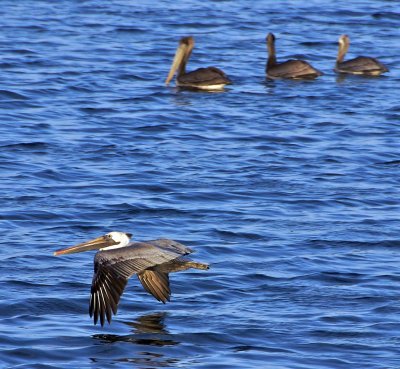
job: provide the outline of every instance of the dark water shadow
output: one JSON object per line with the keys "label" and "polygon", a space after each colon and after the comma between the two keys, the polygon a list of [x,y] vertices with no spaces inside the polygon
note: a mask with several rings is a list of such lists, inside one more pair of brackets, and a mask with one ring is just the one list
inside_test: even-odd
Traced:
{"label": "dark water shadow", "polygon": [[145,315],[140,316],[136,321],[128,322],[128,321],[123,323],[133,328],[131,333],[140,334],[147,334],[145,333],[154,334],[169,334],[165,326],[165,318],[167,314],[165,311],[156,313]]}
{"label": "dark water shadow", "polygon": [[266,87],[275,87],[278,85],[282,85],[297,86],[306,83],[315,83],[321,80],[326,74],[324,73],[318,78],[270,78],[267,76],[263,79],[262,84]]}
{"label": "dark water shadow", "polygon": [[128,321],[123,323],[130,327],[131,327],[131,333],[126,335],[104,334],[99,334],[93,335],[93,339],[99,340],[104,343],[127,342],[143,345],[154,346],[174,346],[179,344],[180,342],[172,339],[170,334],[166,328],[164,323],[166,315],[165,311],[151,314],[143,315],[138,318],[134,321]]}
{"label": "dark water shadow", "polygon": [[349,80],[350,81],[362,81],[360,82],[371,80],[376,80],[381,78],[385,78],[385,76],[383,75],[376,76],[374,75],[357,75],[346,73],[337,73],[336,76],[336,83],[340,84]]}
{"label": "dark water shadow", "polygon": [[[166,312],[155,313],[143,315],[132,321],[123,322],[131,329],[131,333],[126,335],[106,334],[97,334],[92,336],[94,340],[98,341],[103,345],[117,345],[113,350],[114,354],[107,358],[92,358],[92,362],[101,363],[105,361],[111,361],[113,364],[118,363],[130,363],[136,365],[144,366],[147,368],[155,368],[176,367],[181,362],[181,358],[176,357],[174,352],[171,348],[181,343],[175,339],[172,339],[172,335],[168,331],[165,325]],[[132,346],[125,346],[128,343],[132,344]],[[123,342],[125,345],[119,345]]]}
{"label": "dark water shadow", "polygon": [[182,87],[176,86],[174,87],[169,87],[171,102],[174,106],[179,106],[177,107],[185,106],[189,106],[199,104],[197,99],[200,95],[204,97],[214,95],[219,95],[230,92],[233,88],[226,87],[222,89],[216,90],[204,90],[187,87]]}

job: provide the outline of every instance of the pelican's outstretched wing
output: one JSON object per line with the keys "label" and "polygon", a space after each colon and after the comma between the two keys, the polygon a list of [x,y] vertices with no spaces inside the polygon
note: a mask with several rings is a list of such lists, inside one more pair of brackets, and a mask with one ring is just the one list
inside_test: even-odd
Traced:
{"label": "pelican's outstretched wing", "polygon": [[157,299],[165,303],[169,299],[170,293],[168,274],[160,271],[151,270],[151,268],[168,262],[192,251],[176,241],[163,239],[144,242],[135,242],[126,247],[118,248],[99,252],[95,255],[94,266],[94,271],[89,308],[89,315],[94,318],[94,325],[99,319],[103,327],[106,318],[109,323],[111,322],[112,314],[116,314],[119,301],[124,290],[128,280],[132,275],[137,274],[144,288]]}

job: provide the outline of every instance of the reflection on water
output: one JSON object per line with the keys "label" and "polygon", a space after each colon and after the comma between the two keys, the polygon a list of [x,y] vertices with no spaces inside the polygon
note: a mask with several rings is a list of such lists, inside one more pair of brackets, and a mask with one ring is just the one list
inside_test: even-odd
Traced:
{"label": "reflection on water", "polygon": [[153,346],[159,346],[176,345],[179,343],[171,339],[171,336],[166,329],[164,322],[166,314],[167,313],[161,312],[141,316],[133,322],[125,322],[123,323],[133,328],[131,334],[126,335],[104,334],[98,334],[93,336],[93,338],[109,343],[120,342],[128,342]]}
{"label": "reflection on water", "polygon": [[337,73],[336,76],[336,83],[342,83],[349,79],[353,80],[352,81],[357,83],[362,82],[366,80],[373,80],[379,78],[384,78],[385,76],[364,75],[355,75],[344,73]]}
{"label": "reflection on water", "polygon": [[[143,315],[131,322],[125,322],[123,323],[132,328],[131,334],[126,335],[104,334],[93,335],[94,339],[98,340],[103,344],[110,344],[118,342],[127,342],[136,345],[141,345],[148,346],[148,349],[143,351],[143,347],[136,347],[137,350],[128,350],[136,355],[132,357],[116,357],[113,361],[120,362],[128,362],[138,364],[145,364],[149,367],[169,367],[176,364],[181,360],[164,355],[168,350],[159,351],[159,348],[166,346],[176,346],[181,342],[171,339],[171,335],[166,328],[164,323],[166,315],[165,311],[151,314]],[[97,362],[96,358],[91,360]]]}
{"label": "reflection on water", "polygon": [[160,355],[149,353],[143,352],[145,353],[141,353],[146,357],[140,358],[129,358],[118,360],[116,361],[121,362],[125,362],[139,364],[146,365],[146,368],[151,368],[174,367],[179,363],[179,359],[176,359],[158,360],[164,355]]}
{"label": "reflection on water", "polygon": [[142,333],[165,334],[170,334],[165,328],[164,319],[165,321],[166,313],[164,312],[160,312],[152,314],[140,316],[136,321],[130,322],[123,322],[127,325],[133,327],[132,332],[138,334]]}

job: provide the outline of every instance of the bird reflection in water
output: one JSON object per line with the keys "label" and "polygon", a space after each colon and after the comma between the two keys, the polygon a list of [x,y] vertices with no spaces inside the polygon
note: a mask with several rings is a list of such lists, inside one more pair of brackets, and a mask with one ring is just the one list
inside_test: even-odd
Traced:
{"label": "bird reflection in water", "polygon": [[350,81],[352,85],[363,85],[364,83],[368,83],[372,80],[376,80],[376,76],[370,75],[356,75],[341,73],[340,73],[336,75],[335,81],[340,84],[345,82],[349,82]]}
{"label": "bird reflection in water", "polygon": [[143,315],[139,317],[136,321],[130,322],[125,322],[125,324],[133,328],[132,332],[136,334],[169,334],[165,327],[165,322],[164,324],[166,313],[164,312],[160,312],[152,314]]}
{"label": "bird reflection in water", "polygon": [[153,347],[153,349],[143,350],[139,347],[133,352],[135,356],[123,358],[114,358],[113,361],[120,362],[126,362],[138,364],[145,364],[148,368],[173,367],[181,360],[170,356],[171,353],[169,349],[167,356],[162,348],[165,346],[174,346],[179,344],[180,342],[171,339],[171,335],[166,328],[164,322],[167,314],[163,312],[143,315],[131,322],[122,322],[132,328],[131,334],[126,335],[104,334],[97,334],[92,337],[102,343],[111,344],[120,342],[131,343],[135,345],[143,345]]}
{"label": "bird reflection in water", "polygon": [[180,343],[169,339],[170,336],[168,331],[166,330],[164,322],[166,313],[162,312],[150,314],[140,316],[136,321],[123,323],[131,327],[132,327],[132,334],[125,335],[105,334],[97,334],[92,337],[102,341],[111,343],[116,342],[130,342],[140,344],[160,346],[173,345]]}

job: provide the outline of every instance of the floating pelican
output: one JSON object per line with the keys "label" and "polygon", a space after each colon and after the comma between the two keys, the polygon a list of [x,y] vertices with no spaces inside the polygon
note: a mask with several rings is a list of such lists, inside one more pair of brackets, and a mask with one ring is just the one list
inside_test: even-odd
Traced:
{"label": "floating pelican", "polygon": [[268,57],[266,68],[267,77],[273,79],[281,78],[302,79],[312,79],[322,75],[322,72],[312,67],[308,62],[301,60],[290,60],[280,63],[277,62],[275,50],[275,37],[273,33],[269,33],[266,39],[267,43]]}
{"label": "floating pelican", "polygon": [[176,85],[182,87],[205,90],[221,90],[226,84],[230,84],[231,82],[224,72],[215,67],[200,68],[190,72],[186,72],[186,65],[191,54],[194,44],[194,38],[190,36],[181,38],[172,65],[165,83],[168,85],[177,71]]}
{"label": "floating pelican", "polygon": [[190,254],[192,250],[175,241],[167,239],[160,239],[142,242],[130,242],[132,235],[128,233],[118,232],[110,232],[105,235],[83,243],[68,248],[55,251],[54,256],[99,249],[94,258],[94,273],[92,283],[89,310],[90,317],[94,317],[94,325],[99,319],[102,327],[106,318],[110,325],[112,314],[116,314],[119,301],[129,278],[136,274],[144,289],[160,301],[164,303],[170,299],[169,273],[186,270],[190,268],[206,270],[210,267],[206,264],[185,260],[182,256]]}
{"label": "floating pelican", "polygon": [[375,58],[360,56],[350,60],[343,61],[344,57],[347,52],[349,48],[350,40],[347,35],[341,35],[339,38],[339,48],[335,68],[336,73],[342,73],[362,75],[366,75],[377,76],[381,74],[389,71],[388,68],[381,63]]}

